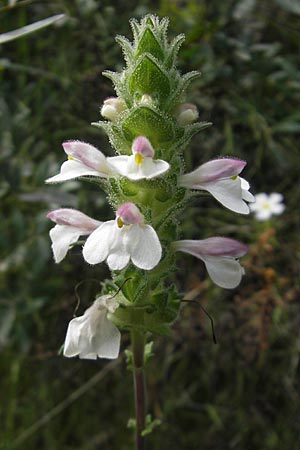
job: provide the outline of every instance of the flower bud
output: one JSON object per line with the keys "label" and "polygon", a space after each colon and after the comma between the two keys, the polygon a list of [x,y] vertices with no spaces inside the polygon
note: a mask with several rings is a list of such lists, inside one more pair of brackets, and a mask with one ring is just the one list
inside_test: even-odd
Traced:
{"label": "flower bud", "polygon": [[180,105],[177,111],[177,121],[180,126],[183,126],[188,125],[194,122],[198,118],[199,114],[197,108],[194,104],[189,103],[185,103]]}
{"label": "flower bud", "polygon": [[117,116],[125,109],[125,102],[117,97],[110,97],[105,100],[101,109],[101,114],[103,117],[112,121],[116,120]]}
{"label": "flower bud", "polygon": [[149,94],[143,94],[140,100],[140,104],[147,105],[151,105],[153,103],[153,99],[152,98]]}

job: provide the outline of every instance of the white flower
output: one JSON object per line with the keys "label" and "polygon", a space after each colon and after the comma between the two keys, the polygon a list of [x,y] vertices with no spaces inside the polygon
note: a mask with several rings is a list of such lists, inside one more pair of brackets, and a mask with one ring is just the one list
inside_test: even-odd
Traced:
{"label": "white flower", "polygon": [[220,237],[212,237],[204,240],[183,240],[174,242],[173,244],[175,251],[181,251],[192,255],[202,260],[205,264],[207,270],[213,282],[219,286],[225,288],[235,288],[240,283],[244,270],[237,259],[242,256],[247,252],[247,246],[240,242],[230,238]]}
{"label": "white flower", "polygon": [[73,357],[78,355],[81,359],[94,359],[100,358],[115,359],[119,356],[120,342],[120,333],[118,329],[107,317],[108,312],[113,313],[119,305],[116,299],[108,295],[97,298],[93,304],[86,310],[84,314],[71,320],[68,327],[64,345],[63,355],[67,357]]}
{"label": "white flower", "polygon": [[190,173],[181,176],[179,180],[180,185],[187,188],[207,191],[225,207],[237,213],[246,214],[250,212],[249,207],[246,202],[254,202],[254,196],[248,191],[250,187],[248,182],[238,176],[247,163],[239,159],[227,158],[222,158],[210,161],[202,165],[194,171]]}
{"label": "white flower", "polygon": [[136,267],[146,270],[150,270],[156,266],[161,258],[162,251],[159,239],[155,231],[150,225],[144,224],[144,218],[137,207],[132,202],[126,202],[119,207],[116,214],[116,219],[105,222],[90,234],[83,248],[83,255],[85,260],[91,264],[97,264],[106,260],[111,270],[122,270],[128,263],[130,259]]}
{"label": "white flower", "polygon": [[154,154],[154,150],[151,144],[147,138],[143,136],[139,136],[132,142],[132,156],[124,155],[112,157],[108,157],[107,160],[111,167],[119,174],[132,180],[149,179],[156,177],[166,172],[169,168],[169,164],[162,160],[153,160]]}
{"label": "white flower", "polygon": [[50,211],[46,216],[56,223],[55,227],[51,229],[49,233],[52,242],[52,246],[55,262],[58,263],[62,261],[66,255],[70,247],[70,245],[76,243],[80,236],[89,234],[101,225],[102,222],[93,219],[81,212],[73,209],[65,208]]}
{"label": "white flower", "polygon": [[108,178],[111,174],[111,169],[107,162],[107,158],[97,149],[93,146],[87,143],[79,141],[69,141],[62,144],[65,152],[68,156],[68,160],[63,163],[60,170],[60,173],[46,180],[46,183],[57,183],[73,179],[84,176],[91,176],[104,178]]}
{"label": "white flower", "polygon": [[269,196],[265,193],[260,193],[255,196],[255,203],[250,205],[251,212],[254,213],[257,220],[262,221],[268,220],[272,215],[281,215],[285,208],[285,206],[283,203],[283,195],[279,193],[271,193]]}

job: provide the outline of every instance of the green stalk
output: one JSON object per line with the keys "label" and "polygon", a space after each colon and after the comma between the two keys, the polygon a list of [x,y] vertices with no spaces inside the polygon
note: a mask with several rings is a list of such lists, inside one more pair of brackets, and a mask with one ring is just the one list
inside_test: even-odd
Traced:
{"label": "green stalk", "polygon": [[134,388],[135,410],[136,427],[135,428],[135,450],[145,450],[145,440],[143,435],[142,437],[142,432],[145,427],[146,405],[146,391],[144,367],[144,357],[145,339],[145,335],[136,330],[132,330],[131,333],[132,346],[133,358],[133,370]]}

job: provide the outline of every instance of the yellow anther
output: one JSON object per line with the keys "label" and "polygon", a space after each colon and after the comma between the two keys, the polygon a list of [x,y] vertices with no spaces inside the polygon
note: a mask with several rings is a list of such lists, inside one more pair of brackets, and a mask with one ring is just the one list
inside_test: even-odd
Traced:
{"label": "yellow anther", "polygon": [[120,217],[117,217],[117,224],[119,228],[122,228],[124,224],[124,223]]}
{"label": "yellow anther", "polygon": [[73,157],[69,155],[68,156],[68,160],[73,160]]}
{"label": "yellow anther", "polygon": [[135,163],[137,164],[141,164],[143,160],[143,156],[139,153],[137,153],[139,152],[135,153]]}
{"label": "yellow anther", "polygon": [[236,180],[238,178],[237,174],[236,176],[233,176],[229,177],[233,180]]}

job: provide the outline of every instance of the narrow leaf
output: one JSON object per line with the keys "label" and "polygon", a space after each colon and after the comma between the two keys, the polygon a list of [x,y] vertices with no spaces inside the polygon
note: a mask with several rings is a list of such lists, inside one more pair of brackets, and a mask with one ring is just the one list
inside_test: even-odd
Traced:
{"label": "narrow leaf", "polygon": [[2,44],[11,41],[29,34],[44,28],[55,23],[59,21],[65,17],[65,14],[60,14],[41,20],[34,23],[6,33],[1,34],[0,37],[0,44]]}

